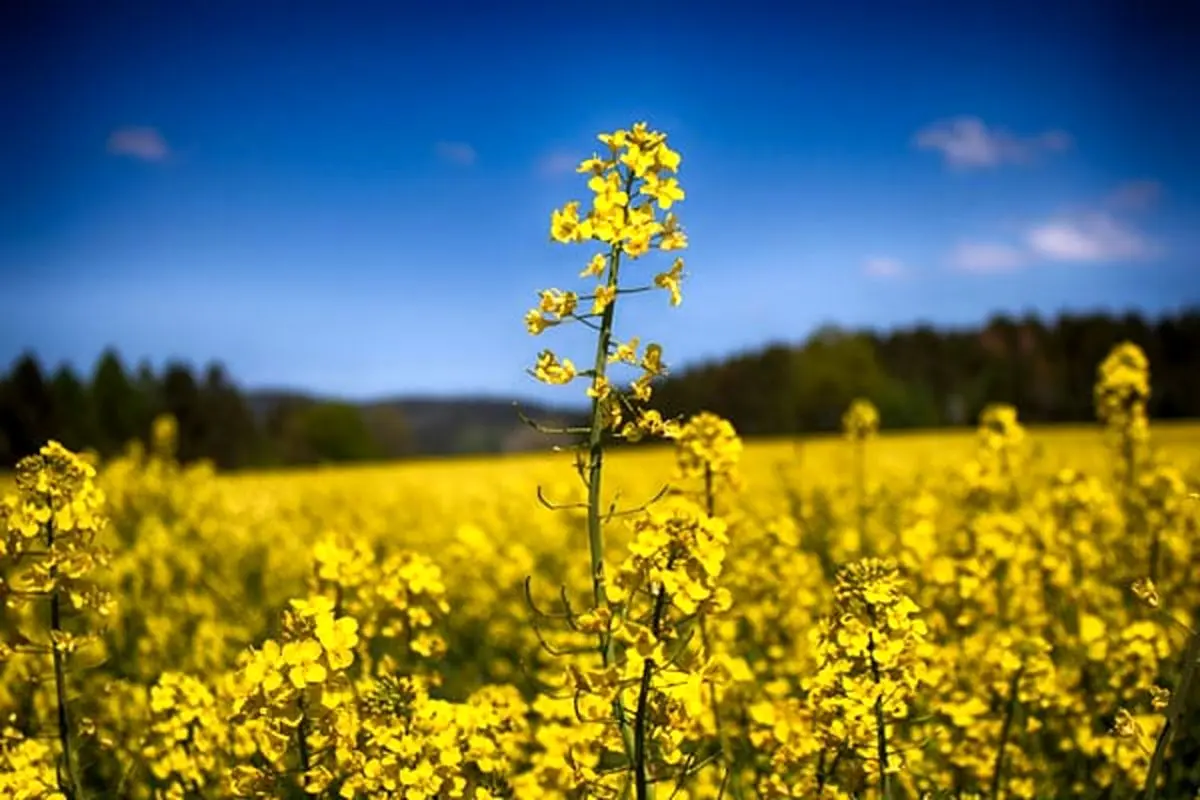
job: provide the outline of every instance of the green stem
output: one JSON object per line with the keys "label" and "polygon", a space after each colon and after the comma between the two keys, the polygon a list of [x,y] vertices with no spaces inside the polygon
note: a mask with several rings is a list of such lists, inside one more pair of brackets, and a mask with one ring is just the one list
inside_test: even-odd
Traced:
{"label": "green stem", "polygon": [[[596,608],[609,608],[606,590],[607,581],[604,560],[604,535],[601,514],[602,473],[604,457],[604,413],[601,398],[595,397],[592,403],[588,445],[587,484],[588,489],[587,512],[587,525],[594,604]],[[612,339],[616,300],[616,296],[603,310],[597,340],[593,370],[593,380],[600,383],[606,376],[609,351]],[[627,756],[633,757],[634,743],[619,691],[613,701],[613,712],[622,736]],[[612,665],[616,659],[615,641],[609,630],[599,633],[599,649],[604,667]],[[620,247],[614,244],[610,250],[607,286],[614,290],[618,287],[620,263]],[[631,188],[633,180],[632,173],[626,181],[626,193]]]}
{"label": "green stem", "polygon": [[1152,800],[1156,797],[1158,778],[1165,760],[1166,752],[1174,736],[1174,732],[1182,723],[1188,697],[1200,658],[1200,632],[1193,632],[1185,652],[1185,660],[1182,674],[1169,702],[1163,725],[1159,733],[1143,787],[1143,800]]}
{"label": "green stem", "polygon": [[[877,747],[879,786],[882,800],[891,800],[891,784],[888,772],[887,736],[886,735],[882,695],[875,700],[874,709],[877,727],[876,743]],[[875,645],[873,631],[868,637],[868,650],[873,679],[877,687],[881,682],[880,672],[875,656]],[[871,616],[874,623],[874,614],[872,610]]]}
{"label": "green stem", "polygon": [[301,781],[302,785],[311,767],[311,758],[308,741],[308,720],[304,695],[301,694],[298,701],[301,716],[297,731],[299,751],[302,773],[302,777]]}
{"label": "green stem", "polygon": [[[588,497],[587,524],[594,603],[597,608],[608,606],[606,587],[607,582],[604,560],[604,536],[601,514],[602,473],[604,457],[604,414],[601,399],[597,397],[592,399],[591,420],[588,444]],[[604,309],[598,337],[593,371],[595,381],[599,382],[606,377],[608,352],[611,344],[615,304],[615,300]],[[620,252],[614,247],[611,255],[607,286],[616,287],[618,280]],[[613,657],[613,641],[611,636],[602,633],[600,648],[606,667]]]}
{"label": "green stem", "polygon": [[1019,699],[1018,693],[1020,681],[1025,667],[1021,666],[1014,674],[1010,682],[1008,700],[992,776],[990,797],[994,800],[998,800],[1000,796],[1004,764],[1005,751]]}
{"label": "green stem", "polygon": [[[825,789],[834,779],[840,761],[845,751],[840,748],[835,754],[827,769],[823,767],[818,774],[817,797],[822,797]],[[827,751],[823,750],[822,755]]]}
{"label": "green stem", "polygon": [[47,549],[52,560],[49,570],[50,589],[50,624],[52,644],[52,655],[56,693],[58,734],[68,786],[62,786],[60,777],[60,789],[72,800],[83,800],[84,794],[75,761],[76,755],[73,749],[67,694],[65,660],[64,655],[56,641],[63,632],[60,595],[57,578],[59,569],[53,560],[54,532],[54,522],[52,516],[47,525]]}
{"label": "green stem", "polygon": [[[1131,537],[1135,535],[1135,528],[1141,527],[1134,518],[1138,508],[1136,500],[1137,484],[1137,461],[1136,442],[1132,432],[1132,425],[1127,419],[1121,431],[1121,448],[1124,471],[1123,478],[1123,507],[1125,514],[1126,535]],[[1153,581],[1159,580],[1159,538],[1157,529],[1151,532],[1148,557],[1148,576]]]}
{"label": "green stem", "polygon": [[634,765],[636,794],[637,800],[648,800],[652,794],[652,783],[647,775],[646,733],[649,695],[651,686],[653,663],[653,659],[648,659],[644,662],[635,717],[634,734]]}
{"label": "green stem", "polygon": [[1159,579],[1160,545],[1160,529],[1156,526],[1151,534],[1150,552],[1149,557],[1150,562],[1149,571],[1149,576],[1151,580],[1157,582]]}
{"label": "green stem", "polygon": [[866,526],[867,520],[866,489],[866,473],[865,444],[862,439],[856,439],[853,445],[854,449],[855,471],[855,483],[859,546],[861,552],[867,555],[868,547]]}
{"label": "green stem", "polygon": [[[724,728],[715,684],[709,682],[709,699],[717,733],[722,762],[727,776],[730,793],[736,800],[740,800],[743,796],[740,779],[736,772],[728,736]],[[713,488],[714,478],[711,466],[706,463],[704,476],[705,506],[707,516],[712,519],[715,515],[715,493]],[[701,612],[699,619],[699,626],[703,651],[711,657],[712,649],[707,627],[707,616]]]}
{"label": "green stem", "polygon": [[[634,728],[634,752],[635,786],[637,800],[648,800],[652,798],[654,785],[648,775],[648,757],[646,751],[646,731],[648,723],[648,707],[653,671],[655,666],[653,658],[647,658],[644,662],[636,710]],[[660,584],[651,620],[651,632],[656,641],[660,634],[662,621],[669,604],[668,592]],[[667,560],[666,571],[670,571],[676,561],[673,553]]]}

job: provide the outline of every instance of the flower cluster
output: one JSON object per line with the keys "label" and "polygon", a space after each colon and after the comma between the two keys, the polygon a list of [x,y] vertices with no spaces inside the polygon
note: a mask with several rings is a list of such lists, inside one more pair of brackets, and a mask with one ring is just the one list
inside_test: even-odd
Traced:
{"label": "flower cluster", "polygon": [[1094,393],[1097,417],[1110,428],[1126,431],[1137,438],[1144,437],[1147,427],[1146,407],[1150,394],[1149,363],[1142,349],[1132,342],[1123,342],[1115,347],[1098,368]]}
{"label": "flower cluster", "polygon": [[733,426],[729,421],[709,412],[701,412],[690,417],[680,430],[675,449],[678,475],[683,479],[700,478],[731,478],[742,454],[742,442]]}
{"label": "flower cluster", "polygon": [[900,769],[903,754],[888,729],[892,722],[907,716],[911,699],[924,679],[926,626],[918,616],[919,609],[906,592],[905,583],[893,562],[867,558],[842,568],[834,586],[835,610],[814,633],[818,666],[816,674],[805,683],[820,735],[830,746],[855,751],[867,771],[891,772]]}
{"label": "flower cluster", "polygon": [[986,406],[980,414],[977,432],[978,447],[975,459],[965,466],[963,474],[966,484],[966,501],[975,509],[986,511],[998,508],[1011,509],[1019,502],[1015,477],[1022,463],[1026,431],[1019,421],[1017,409],[1009,404],[992,403]]}
{"label": "flower cluster", "polygon": [[[717,732],[711,714],[709,686],[729,681],[731,675],[723,660],[713,659],[702,641],[696,642],[689,632],[706,617],[728,611],[732,603],[729,591],[719,583],[729,542],[725,520],[709,516],[704,509],[689,499],[675,496],[647,510],[634,521],[632,542],[608,592],[619,622],[613,634],[622,646],[613,682],[627,707],[637,709],[637,731],[647,753],[644,766],[650,780],[670,778],[701,755],[699,749]],[[577,692],[587,688],[586,683],[576,683]]]}
{"label": "flower cluster", "polygon": [[[596,280],[589,294],[550,288],[540,292],[538,306],[525,315],[526,328],[533,336],[566,322],[579,322],[599,332],[593,368],[580,370],[570,358],[561,358],[551,350],[542,350],[531,373],[540,382],[562,386],[581,376],[591,379],[587,391],[595,410],[593,425],[634,441],[647,436],[670,436],[676,432],[673,424],[645,406],[651,395],[653,381],[666,373],[661,344],[649,343],[642,350],[638,336],[619,342],[614,335],[614,313],[619,296],[652,289],[667,290],[671,305],[680,305],[684,260],[677,257],[668,270],[655,274],[648,285],[627,287],[619,280],[622,268],[653,250],[673,251],[685,248],[688,240],[671,208],[686,196],[674,175],[682,158],[668,146],[666,135],[649,129],[645,123],[636,123],[632,128],[598,136],[608,153],[583,160],[577,171],[589,176],[588,187],[593,193],[591,208],[581,215],[580,203],[574,200],[552,213],[550,237],[560,243],[598,242],[607,248],[591,256],[579,277]],[[641,369],[623,393],[610,380],[608,366],[625,363]]]}
{"label": "flower cluster", "polygon": [[6,726],[0,729],[0,795],[18,800],[67,800],[67,795],[59,790],[55,755],[50,744],[36,738],[29,738],[13,727]]}
{"label": "flower cluster", "polygon": [[239,675],[241,690],[233,704],[233,723],[246,726],[253,736],[262,764],[241,764],[234,772],[234,789],[241,796],[254,796],[270,791],[298,769],[306,787],[326,787],[333,777],[328,766],[333,755],[331,743],[336,742],[350,712],[354,691],[346,671],[354,662],[358,636],[358,623],[353,617],[336,617],[332,601],[320,596],[311,600],[294,600],[284,614],[281,640],[269,639],[248,655]]}
{"label": "flower cluster", "polygon": [[994,452],[1013,451],[1025,441],[1025,432],[1019,421],[1017,409],[1012,404],[994,403],[986,406],[980,414],[978,432],[981,449]]}
{"label": "flower cluster", "polygon": [[[619,569],[613,583],[609,599],[627,607],[643,592],[686,615],[696,613],[702,606],[718,612],[728,608],[730,601],[728,592],[717,585],[729,541],[724,520],[706,515],[705,510],[686,498],[673,498],[649,509],[633,523],[634,537],[628,548],[629,555]],[[660,615],[660,623],[665,621],[665,609]]]}
{"label": "flower cluster", "polygon": [[[95,660],[99,634],[87,616],[108,616],[113,610],[112,595],[96,582],[97,571],[108,563],[108,553],[97,544],[97,535],[106,527],[103,492],[95,484],[95,467],[53,440],[37,453],[18,461],[15,478],[16,492],[0,500],[0,599],[4,600],[5,631],[0,643],[0,668],[10,654],[25,657],[26,663],[20,667],[31,693],[36,693],[46,673],[28,662],[48,658],[52,673],[54,718],[63,769],[55,774],[57,789],[78,796],[82,778],[78,758],[82,728],[71,703],[71,666],[84,654]],[[37,751],[24,747],[19,752],[30,754]]]}
{"label": "flower cluster", "polygon": [[877,408],[868,400],[859,397],[852,402],[842,416],[841,424],[844,435],[851,441],[862,441],[872,438],[877,434],[880,424],[880,418]]}
{"label": "flower cluster", "polygon": [[152,715],[141,754],[145,758],[158,790],[166,798],[184,798],[191,792],[200,792],[221,786],[221,769],[226,766],[224,757],[230,747],[230,731],[216,697],[206,684],[191,676],[172,672],[163,674],[150,691],[149,707]]}
{"label": "flower cluster", "polygon": [[467,798],[483,800],[512,796],[508,779],[522,753],[527,732],[523,701],[516,691],[505,687],[485,687],[460,704],[431,698],[421,680],[384,674],[368,687],[359,704],[359,713],[344,724],[336,755],[339,771],[348,776],[339,789],[340,797],[388,798],[401,797],[422,800],[437,798]]}
{"label": "flower cluster", "polygon": [[88,609],[105,616],[110,610],[111,597],[87,578],[107,563],[106,552],[96,544],[97,534],[105,527],[104,494],[96,487],[94,467],[56,442],[50,442],[36,455],[20,460],[16,472],[16,493],[6,496],[0,504],[0,522],[4,536],[0,540],[0,564],[11,565],[16,571],[7,579],[17,598],[60,594],[75,609]]}
{"label": "flower cluster", "polygon": [[[445,652],[445,643],[436,630],[436,624],[449,610],[441,567],[425,555],[410,551],[396,552],[380,558],[373,549],[364,543],[336,533],[326,533],[313,545],[314,573],[309,585],[313,594],[325,597],[339,613],[345,613],[358,621],[360,634],[366,642],[389,640],[402,643],[404,650],[420,658],[437,658]],[[364,653],[364,658],[371,659],[370,653]]]}

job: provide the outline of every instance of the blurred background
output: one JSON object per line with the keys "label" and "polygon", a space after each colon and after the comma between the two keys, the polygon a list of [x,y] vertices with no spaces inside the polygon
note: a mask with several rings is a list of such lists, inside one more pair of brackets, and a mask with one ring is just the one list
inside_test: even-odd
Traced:
{"label": "blurred background", "polygon": [[[1200,123],[1194,13],[1185,2],[833,3],[807,7],[640,4],[620,12],[555,4],[213,2],[8,2],[0,13],[0,176],[0,464],[9,465],[50,438],[108,455],[147,433],[156,413],[177,416],[182,459],[211,458],[224,468],[528,449],[547,442],[520,422],[512,403],[543,420],[569,421],[585,408],[584,387],[544,388],[525,373],[542,347],[586,361],[586,331],[528,336],[521,319],[542,288],[583,289],[578,274],[592,251],[549,243],[549,212],[588,191],[573,167],[600,147],[594,136],[644,119],[682,153],[680,218],[690,238],[683,305],[670,309],[662,292],[629,299],[618,312],[617,335],[662,343],[672,372],[655,401],[667,413],[715,410],[749,436],[832,431],[852,397],[870,396],[888,428],[971,425],[986,401],[1015,402],[1027,423],[1091,420],[1095,367],[1114,343],[1131,338],[1148,352],[1154,386],[1153,417],[1200,417]],[[668,265],[647,258],[644,281]]]}

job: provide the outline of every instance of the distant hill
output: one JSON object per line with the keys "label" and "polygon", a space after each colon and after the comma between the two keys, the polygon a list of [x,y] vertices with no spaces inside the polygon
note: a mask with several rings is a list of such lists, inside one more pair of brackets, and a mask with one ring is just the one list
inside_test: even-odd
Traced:
{"label": "distant hill", "polygon": [[[351,403],[360,409],[374,439],[383,445],[389,456],[516,452],[546,449],[567,440],[539,433],[520,419],[519,412],[549,427],[565,427],[583,424],[586,412],[575,409],[564,409],[528,402],[485,397],[399,397],[385,400]],[[265,390],[248,392],[247,401],[256,419],[263,424],[284,405],[299,405],[333,399],[297,392]]]}

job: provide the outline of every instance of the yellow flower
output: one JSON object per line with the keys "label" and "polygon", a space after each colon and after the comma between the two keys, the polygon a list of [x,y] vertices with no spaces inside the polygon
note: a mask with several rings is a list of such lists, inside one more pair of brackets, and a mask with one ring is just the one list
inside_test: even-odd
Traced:
{"label": "yellow flower", "polygon": [[842,428],[847,438],[853,441],[863,441],[872,437],[878,432],[880,422],[878,411],[870,401],[859,397],[852,402],[842,417]]}
{"label": "yellow flower", "polygon": [[304,688],[307,684],[323,682],[328,674],[325,667],[318,662],[323,652],[321,646],[318,642],[311,639],[307,639],[297,642],[290,642],[284,645],[282,651],[282,660],[288,671],[288,678],[295,688]]}
{"label": "yellow flower", "polygon": [[1157,589],[1153,581],[1147,577],[1142,577],[1135,580],[1131,585],[1131,589],[1135,596],[1151,608],[1159,608],[1161,600]]}
{"label": "yellow flower", "polygon": [[603,376],[596,376],[593,381],[592,385],[588,387],[587,394],[590,397],[597,398],[602,400],[606,398],[611,394],[612,386],[608,379]]}
{"label": "yellow flower", "polygon": [[651,173],[646,176],[645,182],[639,191],[643,194],[648,195],[656,200],[659,208],[665,210],[670,208],[676,202],[685,199],[685,193],[680,187],[676,178],[660,179],[655,173]]}
{"label": "yellow flower", "polygon": [[621,362],[629,364],[638,364],[638,357],[639,337],[633,337],[626,343],[618,343],[614,351],[609,357],[609,363]]}
{"label": "yellow flower", "polygon": [[318,619],[314,632],[318,642],[324,648],[329,665],[334,670],[344,670],[353,663],[354,656],[353,651],[358,643],[358,621],[351,617],[341,617],[335,621],[331,615]]}
{"label": "yellow flower", "polygon": [[679,306],[682,300],[681,291],[681,282],[684,263],[683,258],[676,258],[670,270],[666,272],[657,274],[654,278],[655,286],[666,289],[670,294],[670,302],[672,306]]}
{"label": "yellow flower", "polygon": [[539,355],[534,371],[535,377],[542,382],[552,385],[563,385],[573,380],[576,375],[576,369],[572,361],[564,358],[560,363],[553,352],[546,350]]}
{"label": "yellow flower", "polygon": [[584,160],[579,164],[576,170],[577,173],[588,173],[597,175],[602,173],[611,166],[611,162],[599,158],[595,153],[592,157]]}
{"label": "yellow flower", "polygon": [[641,367],[647,374],[657,376],[665,374],[666,368],[662,360],[663,349],[662,346],[656,343],[651,343],[646,346],[642,360]]}
{"label": "yellow flower", "polygon": [[601,314],[614,300],[616,296],[616,288],[611,286],[598,286],[595,291],[593,304],[591,310],[591,314]]}
{"label": "yellow flower", "polygon": [[527,331],[532,335],[539,335],[547,328],[559,323],[556,321],[545,318],[541,312],[537,309],[530,309],[526,314],[524,320]]}
{"label": "yellow flower", "polygon": [[597,136],[600,141],[608,146],[614,153],[625,146],[628,135],[628,131],[622,130],[618,130],[610,134],[604,133]]}
{"label": "yellow flower", "polygon": [[594,175],[588,182],[588,188],[594,193],[593,207],[597,213],[602,215],[615,208],[624,208],[629,202],[629,196],[622,187],[620,176],[615,173],[609,173],[605,175]]}
{"label": "yellow flower", "polygon": [[556,241],[567,243],[578,240],[579,236],[579,201],[571,201],[566,204],[562,210],[556,210],[552,212],[551,237]]}
{"label": "yellow flower", "polygon": [[608,264],[608,256],[602,253],[598,253],[592,257],[584,270],[580,273],[580,277],[602,276]]}

